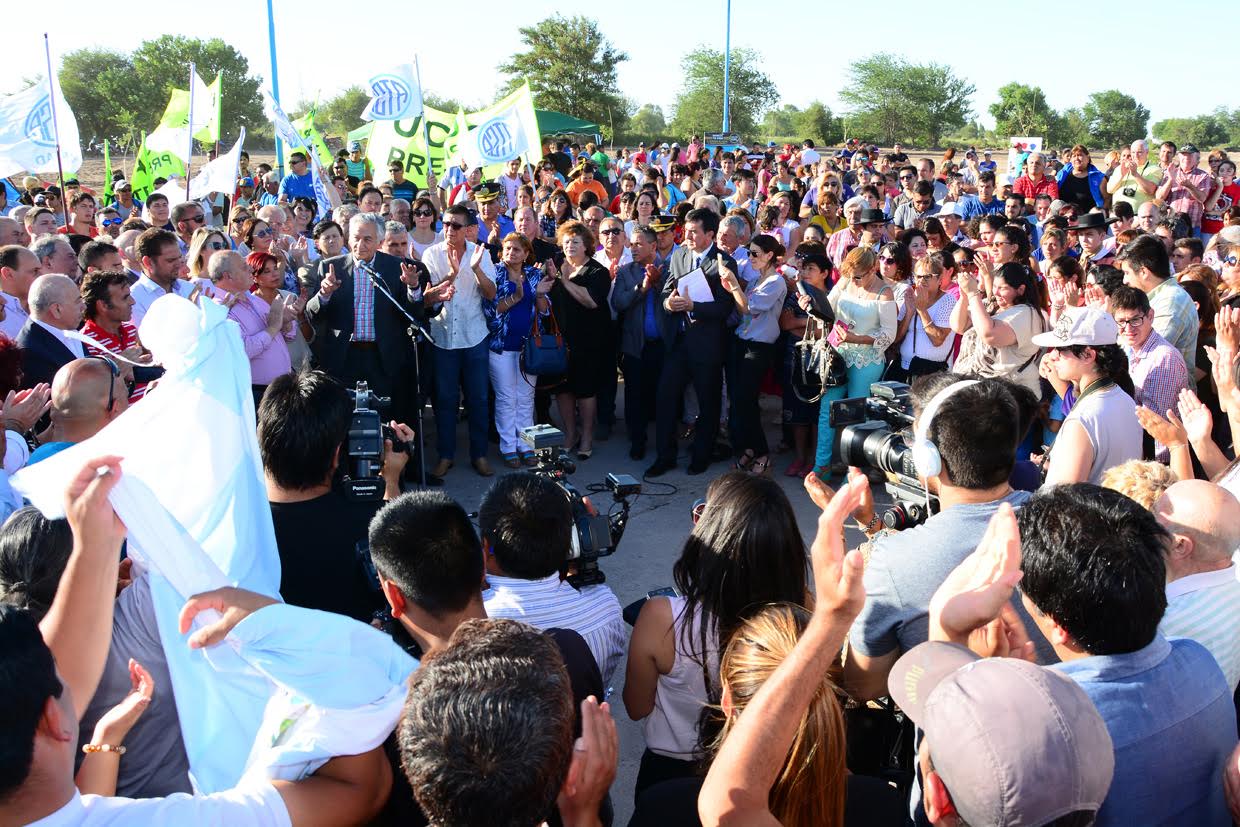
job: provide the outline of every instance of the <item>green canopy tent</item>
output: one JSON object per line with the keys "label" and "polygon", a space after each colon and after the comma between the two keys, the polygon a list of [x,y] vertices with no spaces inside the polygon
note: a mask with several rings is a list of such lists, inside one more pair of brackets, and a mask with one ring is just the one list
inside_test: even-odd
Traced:
{"label": "green canopy tent", "polygon": [[[535,110],[541,136],[572,134],[589,136],[597,141],[601,141],[599,124],[572,117],[566,114],[549,110]],[[346,139],[346,144],[355,140],[364,143],[368,140],[373,129],[373,123],[367,123],[349,132]]]}

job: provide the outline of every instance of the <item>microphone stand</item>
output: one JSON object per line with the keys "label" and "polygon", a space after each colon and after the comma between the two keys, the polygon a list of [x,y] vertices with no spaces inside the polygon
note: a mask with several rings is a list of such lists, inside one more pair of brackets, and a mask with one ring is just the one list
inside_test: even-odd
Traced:
{"label": "microphone stand", "polygon": [[424,324],[407,311],[401,303],[390,292],[387,285],[377,272],[363,262],[355,260],[355,268],[367,276],[376,290],[386,298],[409,323],[406,333],[412,339],[416,374],[415,395],[416,435],[419,459],[419,484],[423,487],[427,487],[423,417],[424,402],[420,389],[423,379],[420,363],[419,346],[419,339],[433,344],[433,340],[429,331]]}

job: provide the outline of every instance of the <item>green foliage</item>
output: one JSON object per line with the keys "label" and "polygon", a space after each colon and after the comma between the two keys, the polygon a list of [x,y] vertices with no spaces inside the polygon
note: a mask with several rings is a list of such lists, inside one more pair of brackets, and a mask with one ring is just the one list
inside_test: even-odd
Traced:
{"label": "green foliage", "polygon": [[595,20],[580,16],[567,18],[557,14],[519,30],[526,49],[513,55],[497,69],[509,77],[504,90],[506,94],[528,80],[536,107],[563,112],[574,117],[598,123],[606,136],[611,137],[613,130],[624,131],[629,115],[627,102],[617,91],[616,67],[621,62],[629,60],[627,54],[614,48],[601,32]]}
{"label": "green foliage", "polygon": [[[681,58],[683,85],[676,99],[674,115],[670,127],[673,133],[684,136],[722,130],[724,62],[724,53],[704,46],[699,46]],[[760,117],[779,100],[779,95],[771,79],[759,68],[762,63],[761,54],[749,49],[733,49],[731,53],[729,84],[730,110],[730,130],[746,136],[756,135]]]}
{"label": "green foliage", "polygon": [[143,42],[131,55],[105,49],[80,49],[65,54],[59,75],[64,95],[77,117],[82,138],[88,142],[109,139],[117,143],[131,142],[140,131],[154,129],[174,88],[188,88],[188,72],[191,61],[204,82],[211,83],[217,74],[222,74],[222,142],[231,143],[243,125],[251,134],[271,134],[271,128],[264,114],[258,78],[250,75],[247,59],[220,38],[204,40],[166,34],[157,39]]}
{"label": "green foliage", "polygon": [[989,106],[989,112],[996,120],[996,133],[1006,136],[1037,136],[1049,139],[1062,129],[1061,118],[1048,103],[1042,90],[1038,87],[1012,82],[998,89],[999,100]]}
{"label": "green foliage", "polygon": [[1108,90],[1091,94],[1081,113],[1085,128],[1093,144],[1103,148],[1113,148],[1128,144],[1135,140],[1146,137],[1150,112],[1131,96],[1116,90]]}
{"label": "green foliage", "polygon": [[664,114],[660,106],[651,104],[646,104],[637,109],[629,121],[628,134],[639,139],[645,138],[650,139],[664,134],[667,130],[667,126]]}
{"label": "green foliage", "polygon": [[1162,120],[1153,124],[1152,131],[1154,137],[1158,142],[1170,140],[1179,145],[1190,143],[1204,149],[1228,144],[1230,136],[1226,119],[1216,114],[1209,114],[1187,118],[1173,118]]}
{"label": "green foliage", "polygon": [[949,67],[937,63],[913,64],[899,57],[883,53],[852,63],[850,84],[839,94],[854,109],[849,121],[850,133],[888,145],[898,141],[936,147],[943,135],[965,124],[971,113],[971,98],[976,88],[964,79],[956,77]]}
{"label": "green foliage", "polygon": [[329,134],[342,136],[362,123],[361,115],[370,100],[365,89],[355,85],[344,90],[337,95],[321,103],[318,108],[316,118],[316,126],[325,136]]}
{"label": "green foliage", "polygon": [[789,103],[779,108],[768,110],[763,119],[760,138],[771,140],[785,138],[797,144],[807,138],[813,139],[816,145],[831,145],[840,143],[843,138],[843,130],[841,121],[833,115],[830,109],[817,100],[803,110]]}

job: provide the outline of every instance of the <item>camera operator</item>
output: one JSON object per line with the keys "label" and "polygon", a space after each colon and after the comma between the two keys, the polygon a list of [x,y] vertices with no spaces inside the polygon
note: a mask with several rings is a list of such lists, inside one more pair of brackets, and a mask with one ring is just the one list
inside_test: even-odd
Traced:
{"label": "camera operator", "polygon": [[[1014,490],[1008,482],[1014,467],[1021,423],[1029,421],[1030,412],[1020,410],[1029,400],[1013,391],[1006,382],[994,379],[966,380],[943,372],[916,379],[911,389],[916,433],[925,435],[941,457],[941,472],[922,481],[939,500],[941,509],[922,524],[900,532],[883,534],[874,541],[865,574],[866,603],[852,628],[844,673],[845,690],[859,701],[887,695],[887,675],[900,655],[928,639],[928,606],[935,591],[953,569],[975,549],[985,533],[988,521],[1004,502],[1018,508],[1031,496],[1028,492]],[[870,497],[853,514],[871,537],[880,525]],[[1054,660],[1050,646],[1038,635],[1033,635],[1040,661]],[[921,421],[928,411],[931,420]],[[1034,626],[1024,617],[1028,629]],[[1025,612],[1014,600],[1019,613]]]}
{"label": "camera operator", "polygon": [[519,620],[541,629],[556,627],[574,630],[584,638],[596,660],[606,687],[625,655],[628,635],[620,604],[611,589],[601,584],[585,586],[578,590],[561,578],[560,570],[568,563],[575,524],[566,492],[550,480],[528,472],[507,473],[493,484],[484,496],[479,509],[478,521],[486,565],[488,588],[482,593],[487,616]]}
{"label": "camera operator", "polygon": [[[366,545],[368,525],[381,502],[351,501],[333,487],[333,478],[342,461],[354,406],[347,390],[322,370],[279,376],[269,385],[258,410],[258,435],[281,567],[280,594],[288,604],[340,613],[366,622],[384,602],[372,583],[358,545]],[[400,496],[399,477],[408,459],[408,452],[394,450],[390,440],[386,440],[382,472],[386,500]],[[414,434],[407,426],[393,422],[391,426],[399,439],[408,442]]]}

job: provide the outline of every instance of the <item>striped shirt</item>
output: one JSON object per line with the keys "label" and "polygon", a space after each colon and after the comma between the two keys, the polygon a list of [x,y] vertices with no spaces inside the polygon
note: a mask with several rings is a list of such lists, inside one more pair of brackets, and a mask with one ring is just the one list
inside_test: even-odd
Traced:
{"label": "striped shirt", "polygon": [[1187,292],[1174,278],[1168,278],[1146,294],[1154,315],[1154,330],[1160,334],[1180,352],[1186,364],[1195,364],[1199,321],[1196,306]]}
{"label": "striped shirt", "polygon": [[[1135,350],[1123,347],[1129,358],[1129,374],[1135,386],[1135,402],[1165,418],[1169,410],[1175,410],[1180,391],[1193,388],[1185,362],[1178,350],[1156,331],[1151,330],[1145,342]],[[1165,458],[1169,452],[1165,445],[1158,444],[1157,453],[1160,458]]]}
{"label": "striped shirt", "polygon": [[1213,655],[1225,676],[1230,691],[1234,691],[1240,681],[1240,583],[1237,579],[1237,565],[1233,563],[1224,569],[1188,575],[1168,583],[1166,587],[1167,607],[1159,628],[1164,636],[1189,638],[1199,643]]}
{"label": "striped shirt", "polygon": [[526,580],[487,574],[489,586],[482,594],[488,617],[518,620],[539,629],[558,628],[570,629],[580,634],[593,654],[602,674],[604,685],[609,687],[613,676],[626,654],[628,631],[618,599],[610,589],[603,585],[586,586],[579,591],[555,574],[543,579]]}
{"label": "striped shirt", "polygon": [[[126,322],[119,322],[119,336],[115,336],[110,333],[91,320],[87,320],[83,327],[83,332],[107,346],[107,352],[118,354],[138,344],[138,336],[137,331],[133,324]],[[148,383],[142,382],[134,385],[133,389],[129,397],[129,402],[134,403],[145,395]],[[105,351],[87,344],[85,348],[88,355],[102,355]]]}
{"label": "striped shirt", "polygon": [[[358,342],[372,342],[376,340],[375,325],[375,288],[369,277],[355,262],[353,282],[354,292],[354,329],[350,340]],[[373,266],[373,258],[365,265]]]}

